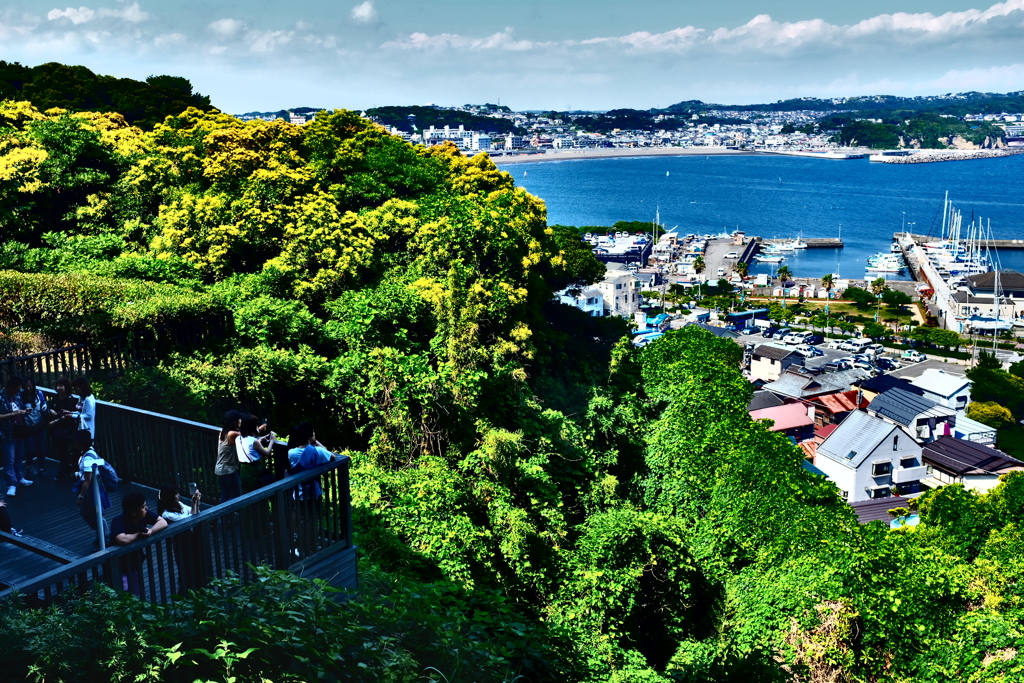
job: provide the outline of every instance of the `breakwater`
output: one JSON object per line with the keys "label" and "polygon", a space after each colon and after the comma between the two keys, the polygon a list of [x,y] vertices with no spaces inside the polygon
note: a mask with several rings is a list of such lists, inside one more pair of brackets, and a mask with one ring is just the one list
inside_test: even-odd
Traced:
{"label": "breakwater", "polygon": [[875,163],[910,164],[997,158],[1023,153],[1016,150],[950,150],[948,151],[935,151],[915,152],[900,156],[884,154],[876,154],[869,157],[870,161]]}

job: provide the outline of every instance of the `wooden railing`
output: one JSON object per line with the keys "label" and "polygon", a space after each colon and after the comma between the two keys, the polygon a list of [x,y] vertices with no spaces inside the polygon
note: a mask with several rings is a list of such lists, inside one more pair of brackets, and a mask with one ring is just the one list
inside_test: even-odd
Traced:
{"label": "wooden railing", "polygon": [[177,323],[154,329],[133,332],[128,335],[114,337],[97,344],[80,344],[26,356],[12,357],[0,361],[0,382],[4,382],[10,375],[32,376],[38,385],[52,386],[60,376],[95,375],[116,376],[134,367],[154,364],[165,358],[171,350],[195,348],[214,339],[224,338],[226,323],[222,315],[195,321]]}
{"label": "wooden railing", "polygon": [[[313,578],[324,578],[338,585],[356,587],[356,548],[353,543],[349,485],[349,457],[341,458],[286,478],[174,524],[144,540],[98,552],[0,592],[0,601],[19,594],[29,605],[45,605],[61,594],[83,591],[99,584],[119,590],[128,590],[151,602],[164,602],[188,589],[200,587],[231,572],[244,579],[252,579],[256,565],[291,570]],[[320,485],[321,496],[301,495],[316,482]]]}
{"label": "wooden railing", "polygon": [[[213,503],[219,502],[219,486],[214,472],[219,428],[209,425],[118,404],[97,400],[95,448],[98,454],[113,465],[122,479],[156,488],[174,484],[184,491],[188,482],[195,482],[203,493],[205,501]],[[44,393],[53,394],[52,390],[44,388]]]}

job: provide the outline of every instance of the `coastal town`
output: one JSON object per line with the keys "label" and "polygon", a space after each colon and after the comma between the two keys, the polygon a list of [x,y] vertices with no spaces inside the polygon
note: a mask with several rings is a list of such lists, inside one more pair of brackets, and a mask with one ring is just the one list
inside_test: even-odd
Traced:
{"label": "coastal town", "polygon": [[[874,151],[863,145],[843,145],[830,121],[848,111],[845,98],[833,99],[834,109],[768,111],[724,109],[703,109],[699,114],[651,113],[649,117],[637,117],[635,110],[553,112],[516,111],[496,105],[430,106],[442,121],[448,115],[471,115],[478,125],[420,125],[414,113],[396,125],[370,110],[362,114],[408,142],[430,146],[448,142],[467,152],[486,152],[498,160],[573,151],[642,150],[693,150],[726,149],[735,151],[790,152],[815,154],[842,153],[828,158],[859,158]],[[907,151],[898,155],[879,155],[871,160],[898,163],[963,159],[963,152],[978,152],[981,147],[998,150],[997,155],[1024,146],[1024,110],[997,113],[969,113],[957,118],[970,127],[989,123],[1002,133],[1000,140],[978,145],[963,139],[950,139],[944,148],[954,152],[940,157],[934,149],[923,155],[919,145],[906,145]],[[283,118],[300,125],[312,120],[316,112],[312,107],[278,112],[253,112],[237,116],[242,120]],[[620,120],[622,126],[607,129],[604,119]],[[881,119],[864,118],[867,122],[881,123]],[[945,96],[956,100],[956,93]]]}
{"label": "coastal town", "polygon": [[[756,389],[748,408],[752,418],[791,438],[805,453],[805,468],[832,481],[863,523],[880,519],[895,528],[918,523],[913,500],[925,491],[956,482],[980,494],[993,488],[1004,473],[1024,469],[1024,462],[997,448],[997,430],[985,403],[973,400],[969,370],[982,362],[1001,369],[1024,360],[1019,337],[1024,329],[1024,273],[994,269],[978,225],[963,226],[961,213],[946,199],[942,235],[931,238],[897,232],[888,253],[877,254],[862,281],[829,275],[820,279],[792,278],[783,265],[772,275],[749,276],[746,266],[760,258],[781,263],[786,253],[808,248],[807,240],[762,240],[739,231],[720,235],[683,234],[654,225],[650,232],[635,233],[619,230],[581,235],[607,269],[603,280],[590,287],[561,291],[558,300],[591,316],[621,316],[631,322],[634,346],[645,347],[675,329],[695,326],[743,347],[742,373]],[[872,278],[880,272],[909,270],[915,281],[888,281]],[[859,301],[867,316],[850,315],[850,302]]]}

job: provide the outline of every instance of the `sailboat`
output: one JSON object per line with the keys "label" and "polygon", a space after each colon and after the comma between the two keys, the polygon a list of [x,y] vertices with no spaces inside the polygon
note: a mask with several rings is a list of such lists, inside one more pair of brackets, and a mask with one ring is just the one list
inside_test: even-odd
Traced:
{"label": "sailboat", "polygon": [[668,171],[666,171],[666,177],[669,177],[670,176],[670,172]]}

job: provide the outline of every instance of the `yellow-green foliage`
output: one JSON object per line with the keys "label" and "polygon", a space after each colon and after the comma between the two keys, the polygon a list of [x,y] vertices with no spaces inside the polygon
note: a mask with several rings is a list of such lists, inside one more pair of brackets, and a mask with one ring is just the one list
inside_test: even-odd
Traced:
{"label": "yellow-green foliage", "polygon": [[970,403],[967,409],[967,417],[992,427],[998,428],[1014,424],[1013,414],[1009,409],[995,402],[990,401],[988,402],[974,402]]}

